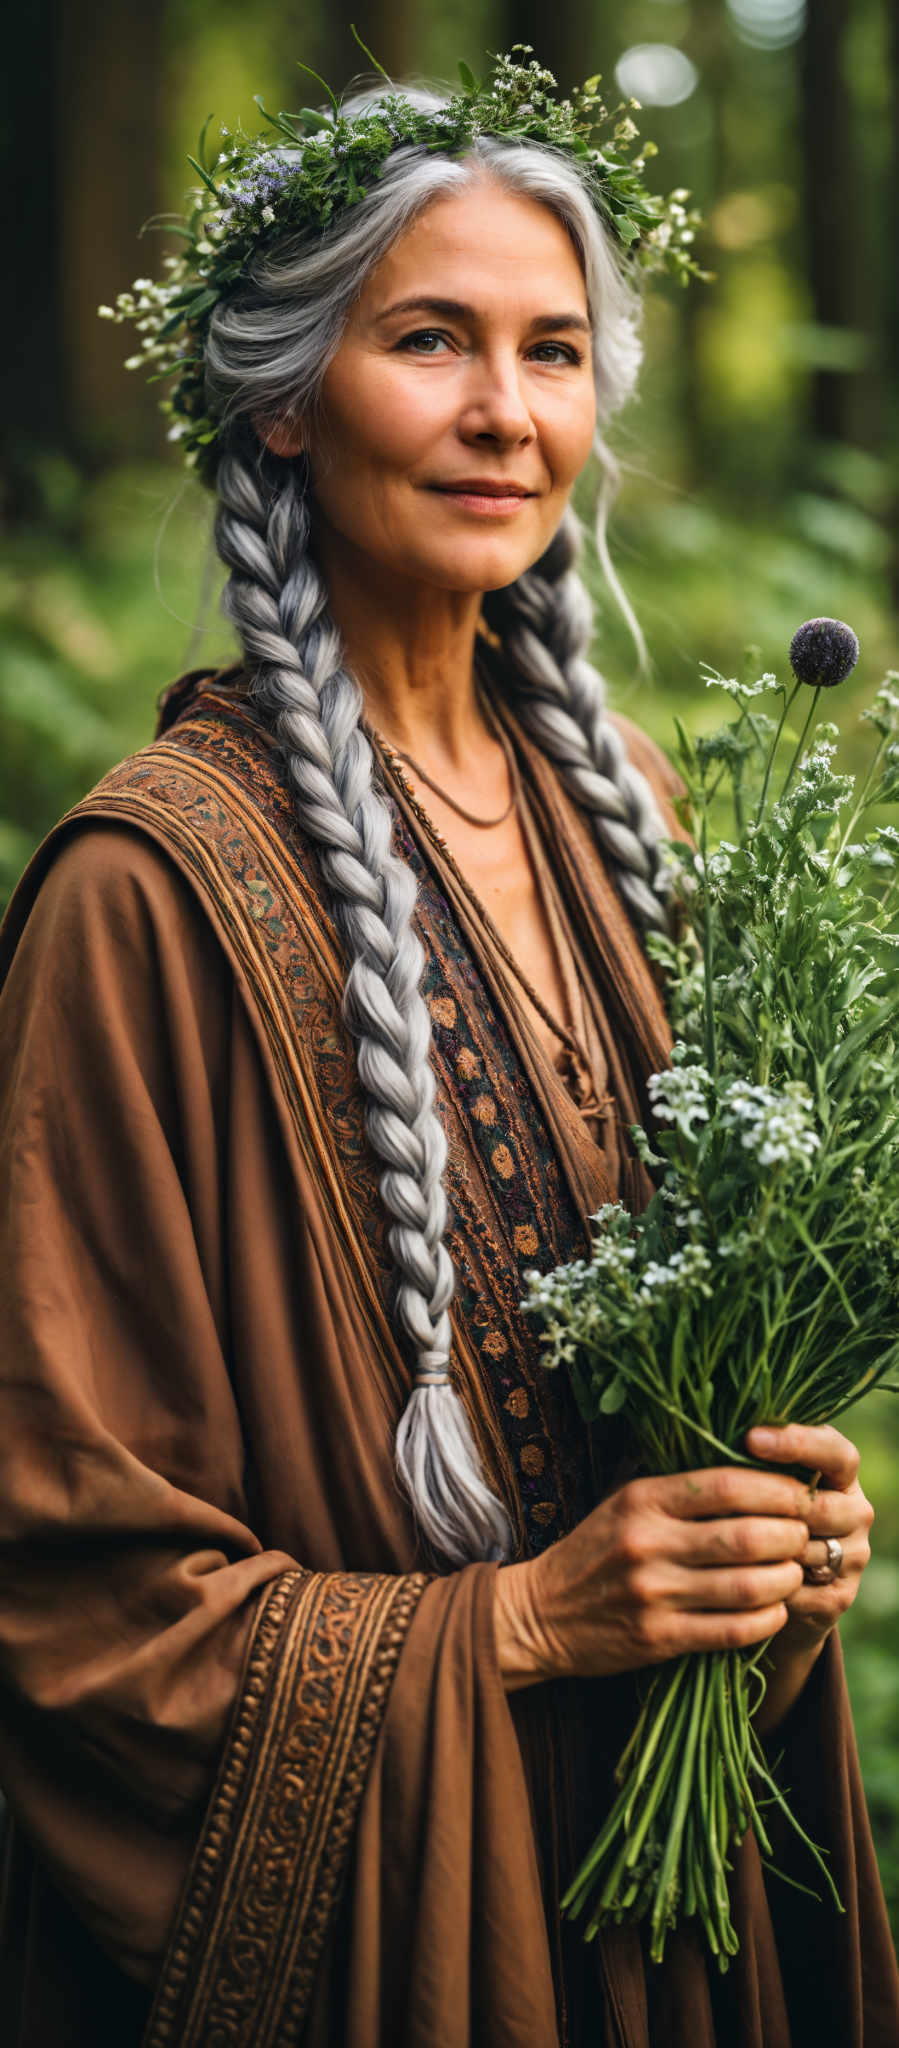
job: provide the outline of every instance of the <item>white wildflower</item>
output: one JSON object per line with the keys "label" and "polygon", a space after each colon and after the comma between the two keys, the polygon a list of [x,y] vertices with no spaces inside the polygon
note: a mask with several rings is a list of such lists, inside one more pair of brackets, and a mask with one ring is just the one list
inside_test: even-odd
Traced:
{"label": "white wildflower", "polygon": [[723,1088],[721,1102],[726,1121],[741,1131],[741,1147],[755,1155],[762,1166],[806,1166],[820,1147],[820,1137],[813,1127],[814,1105],[811,1095],[802,1083],[792,1083],[781,1093],[760,1085],[735,1080]]}
{"label": "white wildflower", "polygon": [[647,1087],[657,1121],[675,1123],[689,1135],[693,1135],[693,1122],[707,1122],[710,1114],[709,1099],[712,1087],[711,1077],[705,1067],[697,1065],[679,1067],[649,1076]]}
{"label": "white wildflower", "polygon": [[711,1270],[711,1260],[703,1246],[689,1245],[671,1254],[666,1264],[650,1260],[639,1279],[638,1298],[644,1304],[657,1295],[671,1289],[688,1289],[699,1283],[701,1289],[706,1276]]}

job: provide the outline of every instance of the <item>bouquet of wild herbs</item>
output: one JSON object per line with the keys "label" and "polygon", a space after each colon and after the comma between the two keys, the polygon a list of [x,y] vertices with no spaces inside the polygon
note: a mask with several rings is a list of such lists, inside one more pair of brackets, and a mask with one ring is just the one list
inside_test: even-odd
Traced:
{"label": "bouquet of wild herbs", "polygon": [[[741,1446],[754,1423],[825,1423],[887,1375],[899,1352],[899,830],[869,813],[899,800],[899,675],[890,673],[868,712],[875,742],[862,786],[834,767],[837,728],[813,723],[821,689],[844,679],[858,655],[854,635],[837,621],[810,621],[797,632],[790,651],[796,682],[789,692],[770,675],[743,684],[706,673],[734,702],[731,720],[710,736],[694,740],[678,725],[678,760],[688,790],[680,813],[693,839],[671,847],[680,936],[649,941],[666,972],[675,1041],[670,1069],[649,1081],[656,1133],[632,1132],[657,1187],[648,1209],[635,1219],[617,1204],[598,1212],[591,1259],[528,1278],[526,1309],[540,1319],[546,1366],[567,1366],[585,1419],[622,1414],[647,1474],[748,1460]],[[573,1916],[590,1904],[587,1939],[605,1922],[650,1917],[652,1956],[661,1959],[667,1930],[679,1916],[698,1916],[722,1969],[737,1948],[725,1881],[732,1851],[750,1826],[770,1861],[763,1811],[773,1800],[798,1828],[761,1748],[751,1718],[764,1692],[763,1647],[696,1654],[657,1666],[617,1773],[618,1797],[562,1904]],[[732,825],[712,852],[709,809],[729,797]],[[809,685],[815,690],[799,740],[786,728],[793,704]],[[826,1883],[836,1896],[823,1856],[808,1842]],[[776,721],[759,704],[780,697]]]}

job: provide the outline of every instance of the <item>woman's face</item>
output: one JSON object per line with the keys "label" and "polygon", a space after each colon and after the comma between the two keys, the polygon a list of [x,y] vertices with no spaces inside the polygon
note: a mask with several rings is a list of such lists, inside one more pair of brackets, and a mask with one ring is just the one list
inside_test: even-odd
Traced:
{"label": "woman's face", "polygon": [[[447,590],[471,593],[505,586],[539,558],[557,528],[574,481],[590,454],[596,420],[590,330],[583,274],[569,234],[549,208],[484,181],[431,204],[368,276],[323,383],[321,419],[303,440],[311,463],[315,529],[328,553],[367,557],[383,571]],[[477,484],[515,489],[500,499],[477,491]]]}

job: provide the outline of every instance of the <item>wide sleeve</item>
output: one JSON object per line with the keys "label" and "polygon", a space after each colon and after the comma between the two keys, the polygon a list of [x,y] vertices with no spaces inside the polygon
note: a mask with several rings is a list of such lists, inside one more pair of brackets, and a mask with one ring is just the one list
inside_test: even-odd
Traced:
{"label": "wide sleeve", "polygon": [[[341,1279],[315,1218],[278,1214],[278,1136],[267,1083],[231,966],[191,889],[166,855],[135,831],[93,823],[61,845],[24,916],[0,1004],[0,1778],[45,1890],[61,1901],[90,1948],[153,1993],[147,2048],[219,2041],[261,2048],[308,2039],[517,2048],[556,2040],[552,1978],[525,1778],[494,1651],[490,1563],[430,1579],[375,1530],[365,1555],[379,1449],[324,1397],[343,1372]],[[289,1544],[265,1477],[279,1457],[298,1500]],[[396,1937],[416,1961],[397,2010]],[[333,1532],[316,1542],[325,1488],[330,1488]],[[388,1497],[383,1527],[404,1526],[406,1508]],[[334,2012],[347,2000],[349,2032],[335,2032]],[[58,1944],[43,1937],[49,1979]],[[345,1500],[348,1555],[337,1540]]]}

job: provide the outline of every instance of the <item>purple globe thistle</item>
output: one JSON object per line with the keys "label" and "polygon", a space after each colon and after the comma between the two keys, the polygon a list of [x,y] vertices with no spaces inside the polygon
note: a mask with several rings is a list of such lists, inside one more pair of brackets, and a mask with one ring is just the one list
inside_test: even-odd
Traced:
{"label": "purple globe thistle", "polygon": [[790,643],[789,658],[796,680],[815,688],[830,688],[844,681],[856,665],[859,655],[859,643],[854,631],[843,622],[829,618],[818,618],[805,621],[797,630]]}

